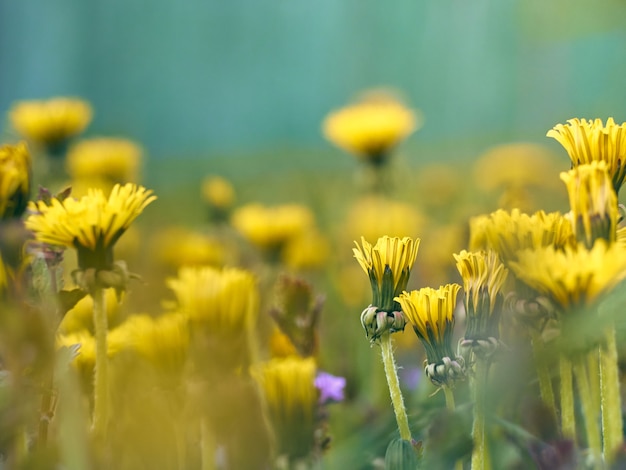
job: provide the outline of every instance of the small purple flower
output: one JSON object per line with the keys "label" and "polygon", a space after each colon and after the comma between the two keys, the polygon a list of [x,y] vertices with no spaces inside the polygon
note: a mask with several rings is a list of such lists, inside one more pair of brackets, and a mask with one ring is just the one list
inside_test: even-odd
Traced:
{"label": "small purple flower", "polygon": [[319,401],[323,404],[332,401],[340,401],[344,400],[344,389],[346,385],[346,379],[343,377],[334,376],[325,372],[319,372],[316,377],[314,383],[315,387],[319,389],[320,393]]}

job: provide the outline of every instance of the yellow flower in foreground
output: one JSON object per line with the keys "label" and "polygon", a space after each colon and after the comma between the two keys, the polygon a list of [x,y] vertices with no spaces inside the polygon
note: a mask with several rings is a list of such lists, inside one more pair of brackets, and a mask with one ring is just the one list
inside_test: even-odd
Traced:
{"label": "yellow flower in foreground", "polygon": [[499,337],[498,327],[503,301],[502,288],[508,275],[508,271],[501,262],[496,253],[492,251],[468,252],[464,250],[454,256],[457,268],[463,279],[463,284],[465,292],[465,307],[467,318],[466,340],[486,340]]}
{"label": "yellow flower in foreground", "polygon": [[416,112],[407,108],[401,103],[388,97],[383,98],[369,99],[331,113],[325,118],[323,125],[323,131],[326,138],[339,147],[373,164],[381,164],[386,161],[391,150],[401,141],[421,126],[421,119]]}
{"label": "yellow flower in foreground", "polygon": [[232,225],[249,241],[261,249],[270,250],[281,249],[284,243],[310,229],[314,227],[314,218],[312,213],[306,206],[295,204],[289,204],[274,206],[266,206],[259,204],[250,204],[236,209],[231,219]]}
{"label": "yellow flower in foreground", "polygon": [[415,261],[421,239],[401,238],[384,236],[378,239],[375,245],[371,245],[362,237],[360,247],[356,241],[353,250],[354,256],[362,268],[369,277],[372,289],[372,306],[379,310],[389,313],[398,310],[398,306],[394,298],[406,289],[411,269]]}
{"label": "yellow flower in foreground", "polygon": [[617,197],[613,188],[606,163],[602,161],[595,161],[588,164],[580,165],[567,172],[561,173],[561,178],[566,184],[569,197],[573,230],[578,241],[584,243],[587,247],[591,247],[596,239],[603,239],[610,243],[615,241],[618,212],[618,204]]}
{"label": "yellow flower in foreground", "polygon": [[450,385],[455,380],[463,376],[463,361],[457,358],[452,349],[452,337],[457,295],[462,286],[456,284],[448,284],[437,289],[425,288],[408,292],[404,292],[396,299],[400,304],[405,316],[412,325],[415,332],[424,346],[427,356],[426,372],[430,379],[437,385]]}
{"label": "yellow flower in foreground", "polygon": [[81,269],[93,268],[102,269],[110,268],[113,261],[113,246],[145,207],[156,199],[150,190],[129,183],[124,186],[116,185],[107,199],[101,190],[93,190],[79,200],[68,198],[62,201],[53,198],[49,206],[43,200],[31,204],[30,208],[33,212],[25,221],[26,227],[33,231],[38,241],[54,245],[77,248],[79,265]]}
{"label": "yellow flower in foreground", "polygon": [[519,253],[518,261],[510,263],[510,267],[517,277],[534,289],[552,299],[563,311],[574,310],[594,304],[603,295],[608,292],[620,282],[626,275],[626,251],[620,244],[607,245],[604,240],[597,240],[591,249],[586,249],[582,244],[575,247],[566,246],[562,251],[551,246],[530,250],[525,250]]}
{"label": "yellow flower in foreground", "polygon": [[574,118],[567,121],[567,125],[559,124],[547,132],[547,136],[556,139],[565,149],[568,153],[573,167],[597,161],[603,161],[607,163],[615,192],[618,194],[626,176],[626,122],[618,126],[611,116],[604,125],[601,119],[590,120]]}
{"label": "yellow flower in foreground", "polygon": [[318,399],[318,391],[315,386],[316,363],[313,358],[303,359],[296,357],[291,357],[283,359],[273,359],[266,363],[261,365],[253,372],[260,384],[265,396],[271,421],[278,440],[278,453],[296,459],[309,455],[314,445],[315,421],[315,412]]}
{"label": "yellow flower in foreground", "polygon": [[30,192],[31,180],[31,159],[29,151],[25,143],[21,142],[16,145],[6,145],[0,146],[0,219],[4,219],[16,217],[20,217],[26,208]]}
{"label": "yellow flower in foreground", "polygon": [[75,98],[59,97],[41,101],[22,101],[15,104],[10,111],[9,118],[14,128],[23,136],[39,144],[53,147],[82,132],[90,122],[92,117],[92,108],[86,101]]}
{"label": "yellow flower in foreground", "polygon": [[573,242],[573,234],[571,224],[569,220],[559,213],[547,213],[540,211],[531,215],[523,213],[515,209],[511,211],[498,210],[488,215],[475,217],[470,220],[470,249],[474,251],[485,249],[490,249],[495,251],[506,266],[511,261],[515,260],[519,251],[528,248],[534,248],[552,245],[560,248]]}
{"label": "yellow flower in foreground", "polygon": [[142,154],[142,150],[140,146],[130,140],[118,138],[95,138],[80,141],[71,147],[67,156],[66,164],[69,175],[75,179],[101,179],[119,183],[133,182],[137,180]]}
{"label": "yellow flower in foreground", "polygon": [[218,269],[209,267],[194,268],[190,267],[184,267],[179,270],[178,277],[168,279],[167,284],[175,293],[178,303],[178,310],[186,315],[192,320],[204,323],[209,326],[212,334],[219,335],[240,333],[251,327],[256,318],[258,303],[258,293],[255,277],[249,272],[241,269],[231,268]]}

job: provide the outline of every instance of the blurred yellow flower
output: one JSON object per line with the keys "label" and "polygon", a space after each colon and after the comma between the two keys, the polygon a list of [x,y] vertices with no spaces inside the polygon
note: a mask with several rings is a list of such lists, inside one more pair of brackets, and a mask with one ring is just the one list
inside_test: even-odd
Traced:
{"label": "blurred yellow flower", "polygon": [[210,206],[220,210],[225,211],[231,208],[235,202],[236,194],[233,186],[229,181],[222,177],[214,175],[209,175],[203,180],[201,189],[203,200]]}
{"label": "blurred yellow flower", "polygon": [[225,254],[226,248],[218,241],[204,234],[181,227],[170,227],[159,232],[152,241],[152,251],[156,259],[164,265],[177,269],[184,266],[211,266],[218,267],[223,265],[226,257]]}
{"label": "blurred yellow flower", "polygon": [[10,111],[9,116],[12,126],[24,137],[41,145],[52,147],[61,144],[68,139],[83,132],[90,122],[92,117],[92,109],[88,102],[75,98],[58,97],[40,101],[22,101],[15,104]]}
{"label": "blurred yellow flower", "polygon": [[574,241],[571,222],[560,213],[547,213],[539,211],[531,215],[523,213],[515,209],[511,211],[499,210],[487,215],[475,217],[470,220],[470,249],[474,251],[491,249],[495,251],[506,266],[511,261],[515,260],[519,251],[528,248],[535,248],[552,245],[562,247]]}
{"label": "blurred yellow flower", "polygon": [[142,157],[142,150],[140,146],[130,140],[118,138],[94,138],[81,141],[73,145],[67,154],[66,165],[69,175],[75,179],[98,179],[118,183],[136,182]]}
{"label": "blurred yellow flower", "polygon": [[283,359],[273,359],[266,363],[262,364],[253,372],[255,377],[259,382],[266,399],[270,419],[277,437],[279,455],[286,455],[294,459],[305,457],[309,455],[314,445],[315,421],[315,412],[319,394],[315,386],[316,362],[311,358],[304,359],[296,357],[290,357]]}
{"label": "blurred yellow flower", "polygon": [[282,258],[285,264],[289,267],[298,270],[320,268],[324,266],[330,255],[330,245],[329,241],[324,235],[313,229],[292,238],[285,244],[282,254]]}
{"label": "blurred yellow flower", "polygon": [[464,365],[461,359],[456,357],[452,348],[452,337],[455,318],[454,314],[457,296],[461,286],[457,284],[448,284],[436,289],[427,287],[409,292],[404,292],[396,298],[400,305],[405,316],[412,325],[415,332],[425,348],[427,357],[426,374],[435,385],[452,385],[454,381],[462,377],[464,373]]}
{"label": "blurred yellow flower", "polygon": [[48,206],[44,201],[32,202],[30,207],[33,212],[25,221],[26,227],[33,231],[38,241],[49,244],[76,248],[78,253],[78,261],[81,269],[94,268],[109,268],[113,261],[112,249],[116,242],[145,207],[156,199],[150,190],[129,183],[124,186],[116,185],[107,200],[101,190],[93,190],[79,200],[67,198],[61,202],[55,197]]}
{"label": "blurred yellow flower", "polygon": [[267,250],[274,250],[281,249],[287,241],[314,227],[314,216],[307,206],[296,204],[288,204],[273,206],[268,206],[254,203],[238,208],[231,217],[231,223],[246,239],[259,248]]}
{"label": "blurred yellow flower", "polygon": [[467,326],[465,339],[474,340],[485,340],[489,338],[498,338],[498,323],[503,301],[502,289],[508,275],[508,271],[501,262],[495,252],[489,251],[469,252],[464,250],[457,254],[453,254],[457,268],[462,277],[465,294],[465,309],[467,317]]}
{"label": "blurred yellow flower", "polygon": [[346,218],[346,225],[344,231],[351,240],[362,236],[367,239],[372,240],[379,238],[385,235],[396,237],[414,237],[417,233],[421,233],[425,225],[425,217],[411,205],[403,202],[382,197],[371,196],[359,199],[350,209]]}
{"label": "blurred yellow flower", "polygon": [[56,337],[56,345],[57,349],[64,348],[72,348],[75,352],[73,356],[73,364],[80,372],[82,377],[88,377],[93,381],[93,371],[95,364],[96,356],[95,347],[95,339],[89,331],[85,330],[80,330],[67,334],[58,334]]}
{"label": "blurred yellow flower", "polygon": [[179,311],[195,321],[201,322],[209,326],[212,334],[219,335],[244,332],[251,327],[256,318],[258,303],[258,292],[255,278],[250,272],[235,268],[225,268],[221,270],[209,267],[184,267],[179,270],[178,278],[171,278],[167,279],[167,285],[176,295]]}
{"label": "blurred yellow flower", "polygon": [[379,165],[385,162],[393,148],[421,126],[421,116],[398,101],[388,96],[377,95],[368,97],[360,102],[330,113],[323,122],[323,132],[326,138],[337,146],[348,152],[353,154],[372,164]]}
{"label": "blurred yellow flower", "polygon": [[567,186],[571,211],[570,215],[574,233],[578,241],[583,243],[589,248],[594,245],[595,240],[601,238],[610,243],[615,241],[618,213],[618,204],[617,197],[613,188],[607,166],[604,161],[594,161],[589,164],[580,165],[567,172],[561,173],[561,178]]}
{"label": "blurred yellow flower", "polygon": [[398,310],[394,298],[400,294],[406,288],[411,269],[415,261],[421,239],[402,238],[383,236],[373,246],[361,237],[361,246],[355,241],[356,248],[353,248],[354,257],[370,279],[373,298],[371,305],[382,311],[390,312]]}
{"label": "blurred yellow flower", "polygon": [[555,139],[563,146],[568,153],[573,167],[597,161],[604,161],[608,166],[614,190],[618,194],[626,176],[626,127],[626,122],[618,126],[611,116],[604,125],[601,119],[590,120],[574,118],[568,120],[566,125],[558,124],[552,129],[547,132],[547,136]]}
{"label": "blurred yellow flower", "polygon": [[608,245],[604,240],[597,240],[591,249],[587,249],[581,244],[575,247],[567,246],[561,249],[550,246],[520,251],[517,261],[510,263],[510,267],[519,279],[542,294],[547,295],[564,311],[580,308],[591,305],[620,282],[626,275],[626,250],[619,244]]}
{"label": "blurred yellow flower", "polygon": [[[93,298],[88,295],[77,302],[64,316],[58,328],[60,334],[68,335],[82,331],[94,332],[93,315]],[[114,288],[105,289],[105,301],[108,325],[114,325],[119,322],[124,294],[122,293],[121,302],[118,298]]]}
{"label": "blurred yellow flower", "polygon": [[282,332],[279,327],[274,327],[269,340],[269,350],[271,358],[285,358],[293,356],[299,356],[298,352],[294,345],[287,335]]}
{"label": "blurred yellow flower", "polygon": [[0,220],[9,218],[20,217],[25,211],[30,194],[31,184],[31,159],[29,151],[25,143],[21,142],[16,145],[4,145],[0,146]]}

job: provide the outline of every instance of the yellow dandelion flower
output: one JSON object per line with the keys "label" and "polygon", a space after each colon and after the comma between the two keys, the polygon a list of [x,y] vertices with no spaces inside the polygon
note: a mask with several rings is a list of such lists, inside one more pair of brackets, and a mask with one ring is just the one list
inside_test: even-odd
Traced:
{"label": "yellow dandelion flower", "polygon": [[601,238],[610,243],[615,241],[618,212],[618,206],[617,197],[613,188],[609,174],[607,164],[603,161],[594,161],[589,164],[580,165],[567,172],[561,173],[561,178],[567,186],[571,211],[571,220],[577,240],[584,243],[587,247],[591,247],[596,239]]}
{"label": "yellow dandelion flower", "polygon": [[178,278],[169,278],[166,285],[174,291],[180,312],[185,314],[192,320],[207,324],[216,335],[239,333],[251,327],[256,317],[258,302],[258,293],[255,278],[250,272],[235,268],[218,269],[209,267],[184,267],[179,270]]}
{"label": "yellow dandelion flower", "polygon": [[259,366],[253,373],[260,384],[265,396],[271,421],[278,440],[278,453],[296,459],[309,455],[314,443],[315,419],[315,412],[319,394],[315,386],[316,362],[311,358],[304,359],[296,357],[290,357],[283,359],[273,359],[266,363]]}
{"label": "yellow dandelion flower", "polygon": [[93,179],[109,181],[113,183],[122,183],[133,182],[137,180],[143,151],[140,146],[130,140],[118,138],[94,138],[80,141],[72,146],[68,152],[66,162],[67,171],[73,179]]}
{"label": "yellow dandelion flower", "polygon": [[465,308],[467,316],[467,326],[465,340],[486,340],[490,338],[498,338],[498,324],[503,301],[502,289],[508,275],[508,271],[501,262],[495,252],[491,251],[468,252],[464,250],[454,256],[457,268],[462,277],[465,294]]}
{"label": "yellow dandelion flower", "polygon": [[415,261],[421,239],[401,238],[384,236],[378,239],[375,245],[371,245],[362,237],[360,247],[355,240],[356,248],[353,249],[354,256],[362,268],[369,277],[372,289],[372,305],[381,311],[390,312],[399,310],[394,298],[406,289],[411,269]]}
{"label": "yellow dandelion flower", "polygon": [[519,251],[525,249],[553,245],[557,247],[562,247],[573,242],[573,234],[570,221],[559,213],[547,213],[539,211],[531,215],[523,213],[515,209],[511,211],[498,210],[488,215],[475,217],[470,220],[470,250],[477,251],[482,249],[495,251],[506,266],[510,261],[515,260]]}
{"label": "yellow dandelion flower", "polygon": [[83,132],[90,122],[92,117],[92,108],[86,101],[75,98],[58,97],[40,101],[22,101],[15,104],[10,111],[9,116],[12,126],[24,137],[41,145],[52,147],[59,145],[68,139]]}
{"label": "yellow dandelion flower", "polygon": [[462,377],[464,373],[463,369],[464,365],[461,359],[457,358],[452,349],[452,336],[455,318],[454,314],[457,296],[461,286],[457,284],[448,284],[436,289],[427,287],[409,292],[404,292],[396,298],[400,305],[405,316],[412,325],[415,332],[421,341],[426,351],[427,357],[426,373],[435,385],[450,385],[456,380]]}
{"label": "yellow dandelion flower", "polygon": [[609,245],[603,240],[597,240],[591,249],[586,249],[582,244],[575,247],[568,246],[560,250],[552,246],[548,246],[520,252],[517,261],[510,263],[510,269],[525,283],[540,293],[549,297],[563,311],[576,310],[592,305],[621,281],[626,275],[626,250],[618,244]]}
{"label": "yellow dandelion flower", "polygon": [[296,204],[289,204],[273,206],[266,206],[259,204],[249,204],[237,209],[233,214],[231,220],[232,225],[247,239],[257,247],[266,250],[280,250],[285,243],[293,237],[298,236],[314,227],[314,216],[308,207]]}
{"label": "yellow dandelion flower", "polygon": [[16,145],[4,145],[0,146],[0,220],[11,218],[20,217],[26,208],[30,192],[31,180],[31,159],[29,151],[25,143],[21,142]]}
{"label": "yellow dandelion flower", "polygon": [[214,175],[209,175],[202,181],[202,196],[204,201],[210,206],[223,211],[230,209],[234,205],[236,194],[233,186],[229,181],[222,177]]}
{"label": "yellow dandelion flower", "polygon": [[353,154],[374,165],[380,165],[387,161],[389,155],[393,148],[421,126],[421,117],[417,112],[407,108],[401,103],[391,98],[366,99],[355,104],[330,113],[325,119],[323,125],[323,133],[328,140],[349,153]]}
{"label": "yellow dandelion flower", "polygon": [[53,198],[49,206],[43,200],[31,204],[30,208],[33,212],[25,221],[26,227],[34,232],[36,239],[41,242],[59,246],[74,247],[78,253],[78,261],[81,269],[93,268],[106,269],[111,267],[113,260],[112,250],[115,243],[148,205],[156,199],[151,190],[130,183],[123,186],[116,185],[107,199],[101,190],[93,190],[79,200],[68,198],[62,201]]}
{"label": "yellow dandelion flower", "polygon": [[573,167],[597,161],[605,161],[608,167],[614,190],[618,194],[626,176],[626,168],[624,164],[626,159],[626,122],[618,126],[611,116],[604,125],[601,119],[590,120],[574,118],[567,121],[567,125],[559,124],[547,132],[547,136],[556,139],[565,149],[568,153]]}

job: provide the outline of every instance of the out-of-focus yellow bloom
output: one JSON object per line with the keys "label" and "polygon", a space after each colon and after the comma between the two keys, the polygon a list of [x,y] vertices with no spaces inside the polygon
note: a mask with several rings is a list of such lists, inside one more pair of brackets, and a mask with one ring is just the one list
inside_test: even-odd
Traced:
{"label": "out-of-focus yellow bloom", "polygon": [[369,97],[360,102],[330,113],[325,119],[323,125],[323,132],[326,138],[337,146],[348,152],[353,154],[372,164],[379,165],[385,162],[393,148],[421,126],[421,116],[391,97],[378,95],[374,97]]}
{"label": "out-of-focus yellow bloom", "polygon": [[426,351],[427,357],[426,373],[435,385],[450,385],[464,375],[462,360],[457,359],[452,349],[452,337],[457,295],[462,286],[455,284],[448,284],[436,289],[427,287],[409,292],[404,292],[395,299],[400,303],[405,316],[412,325],[415,332],[421,341]]}
{"label": "out-of-focus yellow bloom", "polygon": [[145,207],[156,199],[150,190],[129,183],[123,186],[116,185],[107,199],[101,190],[93,190],[79,200],[68,198],[61,202],[55,197],[48,206],[43,200],[31,204],[32,213],[26,220],[25,226],[34,232],[38,241],[60,246],[73,247],[77,249],[80,269],[95,268],[109,268],[113,261],[112,249],[116,242]]}
{"label": "out-of-focus yellow bloom", "polygon": [[552,161],[554,155],[541,145],[529,143],[514,143],[495,147],[486,152],[475,162],[473,170],[473,177],[476,187],[484,191],[492,191],[498,189],[504,189],[526,187],[536,187],[553,186],[558,171]]}
{"label": "out-of-focus yellow bloom", "polygon": [[211,266],[218,267],[223,265],[225,258],[225,247],[219,242],[201,233],[196,232],[180,227],[173,227],[158,233],[153,241],[153,252],[157,260],[166,265],[177,269],[183,266]]}
{"label": "out-of-focus yellow bloom", "polygon": [[31,159],[29,151],[25,143],[21,142],[16,145],[6,145],[0,146],[0,219],[7,219],[21,216],[26,208],[30,193],[31,179]]}
{"label": "out-of-focus yellow bloom", "polygon": [[81,141],[72,146],[68,153],[66,163],[68,174],[75,179],[100,179],[116,183],[136,182],[142,155],[142,150],[140,146],[130,140],[118,138],[95,138]]}
{"label": "out-of-focus yellow bloom", "polygon": [[615,192],[618,194],[626,176],[626,122],[618,126],[611,116],[604,125],[601,119],[590,120],[574,118],[567,121],[567,125],[559,124],[547,132],[547,136],[556,139],[565,149],[568,153],[573,167],[597,161],[603,161],[607,163]]}
{"label": "out-of-focus yellow bloom", "polygon": [[294,345],[287,335],[283,333],[278,327],[275,327],[270,337],[269,346],[270,356],[273,358],[285,358],[293,356],[298,356],[298,353]]}
{"label": "out-of-focus yellow bloom", "polygon": [[373,240],[386,235],[396,237],[412,237],[421,232],[425,224],[425,217],[416,210],[412,205],[399,201],[381,197],[372,196],[359,199],[350,210],[347,216],[345,232],[347,237],[354,239],[362,236],[367,239]]}
{"label": "out-of-focus yellow bloom", "polygon": [[236,194],[233,186],[229,181],[222,177],[214,175],[209,175],[202,181],[202,196],[204,201],[210,206],[220,210],[225,211],[231,208],[235,202]]}
{"label": "out-of-focus yellow bloom", "polygon": [[188,321],[186,316],[178,313],[169,313],[156,318],[143,314],[130,316],[125,322],[110,332],[109,337],[109,354],[113,355],[122,350],[133,350],[153,365],[156,369],[171,373],[177,373],[181,371],[186,360],[189,341]]}
{"label": "out-of-focus yellow bloom", "polygon": [[73,357],[73,363],[81,373],[82,377],[89,377],[93,379],[93,369],[95,365],[96,352],[95,351],[95,338],[86,330],[81,330],[68,334],[60,334],[56,336],[56,346],[58,350],[63,347],[70,348],[76,351]]}
{"label": "out-of-focus yellow bloom", "polygon": [[459,170],[457,165],[448,164],[435,163],[421,166],[418,170],[414,177],[413,183],[419,201],[421,206],[427,206],[434,210],[438,210],[442,208],[448,209],[464,191],[466,178]]}
{"label": "out-of-focus yellow bloom", "polygon": [[86,101],[75,98],[58,97],[40,101],[22,101],[15,104],[10,111],[9,116],[12,126],[24,137],[41,145],[52,146],[58,145],[70,138],[81,133],[90,123],[92,116],[92,108]]}
{"label": "out-of-focus yellow bloom", "polygon": [[457,268],[462,277],[465,294],[465,308],[467,316],[467,326],[465,340],[487,340],[491,338],[498,338],[498,324],[503,301],[502,289],[508,275],[508,271],[501,262],[495,252],[491,251],[468,252],[464,250],[454,256]]}
{"label": "out-of-focus yellow bloom", "polygon": [[302,359],[295,356],[283,359],[273,359],[259,367],[253,372],[260,384],[265,396],[271,421],[278,440],[278,453],[296,459],[308,456],[314,446],[315,412],[319,394],[314,384],[316,371],[316,364],[313,358]]}
{"label": "out-of-focus yellow bloom", "polygon": [[603,240],[597,240],[591,249],[586,249],[581,243],[576,247],[566,246],[562,249],[557,249],[553,245],[520,252],[517,261],[510,263],[510,268],[518,278],[536,290],[552,299],[563,311],[574,310],[591,305],[620,282],[626,275],[626,250],[618,244],[609,245]]}
{"label": "out-of-focus yellow bloom", "polygon": [[233,214],[231,220],[233,225],[246,239],[259,248],[267,250],[274,250],[281,249],[286,242],[294,237],[298,236],[314,227],[314,216],[308,207],[296,204],[289,204],[273,206],[266,206],[259,204],[249,204],[237,209]]}
{"label": "out-of-focus yellow bloom", "polygon": [[570,215],[574,233],[578,241],[583,243],[590,248],[594,243],[596,239],[603,239],[610,243],[615,241],[618,212],[618,206],[617,197],[613,188],[606,163],[602,161],[594,161],[589,164],[580,165],[567,172],[561,173],[561,178],[567,186],[571,211]]}
{"label": "out-of-focus yellow bloom", "polygon": [[[77,302],[65,315],[58,328],[60,334],[70,335],[84,330],[93,333],[94,329],[93,320],[93,298],[89,294]],[[118,298],[115,289],[110,288],[105,290],[105,300],[107,317],[109,325],[113,325],[119,322],[123,300],[123,294],[120,302]]]}
{"label": "out-of-focus yellow bloom", "polygon": [[314,269],[324,266],[330,255],[330,244],[327,238],[316,230],[310,230],[292,238],[286,244],[282,252],[282,259],[287,266],[297,270],[306,269]]}
{"label": "out-of-focus yellow bloom", "polygon": [[210,328],[211,332],[217,335],[233,333],[240,333],[250,328],[256,318],[258,303],[258,293],[255,278],[250,272],[235,268],[225,268],[221,270],[209,267],[184,267],[179,270],[178,278],[169,278],[166,285],[174,291],[178,302],[179,310],[193,320],[207,324]]}
{"label": "out-of-focus yellow bloom", "polygon": [[431,284],[438,285],[445,284],[454,274],[454,268],[450,262],[450,254],[459,251],[465,247],[467,243],[467,229],[464,223],[451,223],[445,225],[437,226],[429,225],[427,230],[422,232],[422,245],[423,249],[420,253],[420,262],[417,267],[417,272],[421,279],[428,279]]}
{"label": "out-of-focus yellow bloom", "polygon": [[491,249],[495,251],[506,266],[511,261],[515,260],[519,251],[528,248],[535,248],[552,245],[558,248],[572,243],[574,239],[570,221],[559,213],[547,213],[539,211],[531,215],[523,213],[515,209],[511,211],[498,210],[488,215],[475,217],[470,220],[470,249],[474,251]]}
{"label": "out-of-focus yellow bloom", "polygon": [[362,268],[369,277],[373,296],[372,305],[381,311],[390,312],[398,310],[398,305],[393,299],[406,289],[411,269],[415,261],[421,239],[401,238],[384,236],[378,239],[375,245],[371,245],[362,237],[360,247],[356,241],[353,250],[354,256]]}

